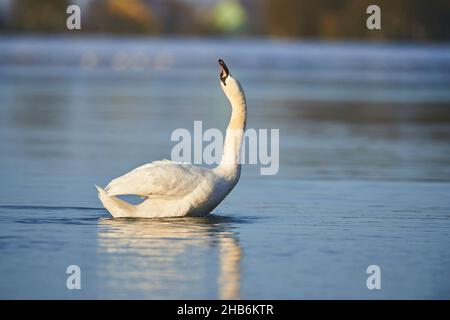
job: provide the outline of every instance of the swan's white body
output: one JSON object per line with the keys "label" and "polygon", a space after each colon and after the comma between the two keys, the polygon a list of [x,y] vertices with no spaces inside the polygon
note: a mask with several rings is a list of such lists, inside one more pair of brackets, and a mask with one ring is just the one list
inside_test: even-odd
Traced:
{"label": "swan's white body", "polygon": [[[143,217],[147,218],[162,217],[201,216],[210,213],[228,194],[238,182],[241,170],[240,159],[241,146],[246,123],[246,105],[244,92],[238,82],[230,76],[225,64],[220,60],[222,68],[221,77],[221,87],[229,100],[232,108],[231,118],[227,130],[224,146],[224,152],[220,163],[215,169],[209,169],[187,164],[173,162],[168,160],[156,161],[137,168],[122,176],[111,181],[105,189],[97,187],[100,200],[113,217]],[[118,195],[137,195],[146,199],[138,205],[133,205],[116,197]]]}

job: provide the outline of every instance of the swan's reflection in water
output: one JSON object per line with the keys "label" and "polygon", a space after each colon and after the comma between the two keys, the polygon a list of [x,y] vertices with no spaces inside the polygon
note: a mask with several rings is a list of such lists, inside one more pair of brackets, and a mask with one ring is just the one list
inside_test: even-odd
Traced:
{"label": "swan's reflection in water", "polygon": [[240,265],[242,257],[242,252],[234,229],[239,221],[235,219],[211,215],[204,218],[134,219],[111,219],[103,218],[99,220],[98,236],[100,259],[98,268],[100,276],[107,292],[111,297],[122,298],[202,298],[240,299]]}

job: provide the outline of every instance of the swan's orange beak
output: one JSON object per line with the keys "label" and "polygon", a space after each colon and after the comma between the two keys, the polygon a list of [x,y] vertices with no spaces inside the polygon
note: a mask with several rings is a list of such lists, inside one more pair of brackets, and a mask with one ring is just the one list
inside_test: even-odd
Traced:
{"label": "swan's orange beak", "polygon": [[229,76],[229,72],[228,68],[225,63],[222,59],[220,59],[218,60],[220,67],[220,80],[224,83],[222,84],[226,85],[225,81],[228,76]]}

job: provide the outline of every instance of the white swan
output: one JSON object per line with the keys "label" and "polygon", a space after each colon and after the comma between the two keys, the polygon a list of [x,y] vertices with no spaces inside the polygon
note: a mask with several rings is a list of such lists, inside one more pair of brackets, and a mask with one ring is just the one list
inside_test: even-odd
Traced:
{"label": "white swan", "polygon": [[[209,169],[186,164],[173,162],[168,160],[156,161],[139,167],[122,176],[111,181],[105,189],[96,186],[100,200],[113,217],[141,217],[145,218],[164,217],[199,216],[205,215],[212,211],[228,194],[238,182],[241,171],[240,158],[241,148],[246,122],[246,102],[244,92],[238,81],[231,76],[225,63],[219,59],[221,87],[230,102],[232,108],[231,117],[227,130],[224,144],[223,153],[220,164],[215,169]],[[138,205],[133,205],[116,197],[116,195],[137,195],[146,199]]]}

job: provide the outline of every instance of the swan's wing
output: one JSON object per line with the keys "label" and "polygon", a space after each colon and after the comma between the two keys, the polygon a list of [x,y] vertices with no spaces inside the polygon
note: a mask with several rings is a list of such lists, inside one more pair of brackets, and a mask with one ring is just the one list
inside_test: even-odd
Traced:
{"label": "swan's wing", "polygon": [[167,160],[163,160],[150,163],[137,168],[124,175],[112,180],[105,189],[109,195],[137,195],[145,197],[156,195],[172,197],[180,197],[185,195],[192,191],[193,186],[197,185],[207,174],[207,170],[188,164],[178,163]]}

